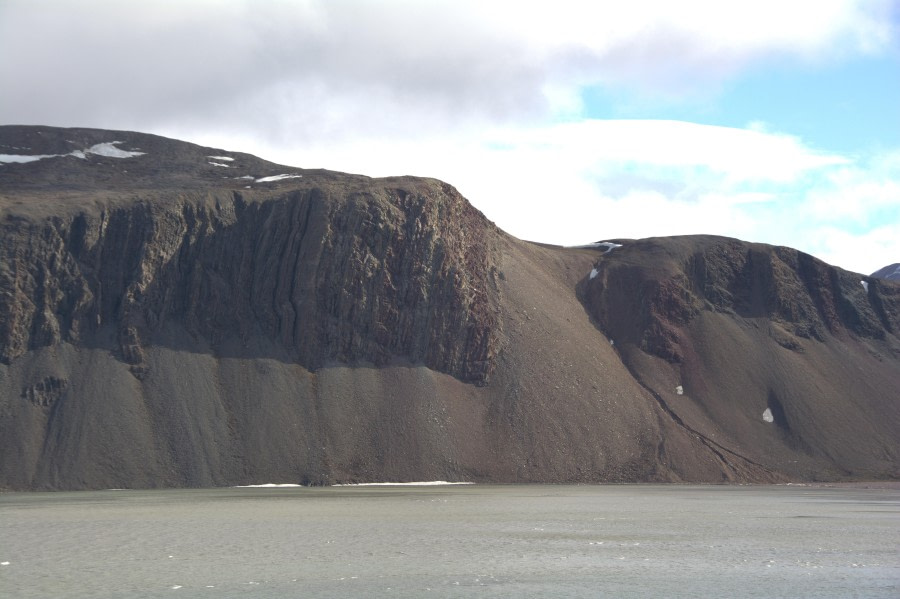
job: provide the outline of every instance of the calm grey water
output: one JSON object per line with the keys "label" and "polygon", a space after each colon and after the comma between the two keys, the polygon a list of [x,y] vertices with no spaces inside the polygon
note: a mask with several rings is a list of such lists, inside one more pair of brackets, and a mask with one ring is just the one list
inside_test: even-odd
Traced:
{"label": "calm grey water", "polygon": [[206,597],[900,597],[900,490],[887,490],[783,486],[761,487],[675,486],[478,486],[458,487],[381,487],[17,493],[0,495],[0,594],[3,598]]}

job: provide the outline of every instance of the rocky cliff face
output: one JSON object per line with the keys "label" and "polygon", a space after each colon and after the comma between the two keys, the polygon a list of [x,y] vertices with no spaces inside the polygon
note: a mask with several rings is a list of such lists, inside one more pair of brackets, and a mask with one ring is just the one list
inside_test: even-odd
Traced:
{"label": "rocky cliff face", "polygon": [[793,250],[697,236],[629,242],[612,251],[547,247],[514,240],[492,225],[450,186],[435,180],[411,178],[378,179],[275,165],[251,156],[134,133],[36,127],[0,127],[0,489],[227,485],[263,482],[319,483],[382,480],[463,479],[481,481],[765,481],[898,476],[900,412],[900,285],[840,271]]}
{"label": "rocky cliff face", "polygon": [[[876,472],[897,473],[896,425],[900,422],[900,286],[838,269],[795,250],[714,237],[645,239],[627,244],[599,261],[596,276],[585,288],[586,301],[600,326],[616,341],[626,365],[679,423],[721,449],[725,463],[736,457],[804,477],[872,476]],[[762,419],[771,425],[760,428]]]}
{"label": "rocky cliff face", "polygon": [[[6,241],[0,249],[0,360],[8,364],[28,351],[65,342],[80,344],[107,325],[115,329],[118,355],[139,378],[145,373],[144,348],[169,326],[217,346],[225,341],[244,345],[260,334],[293,361],[313,370],[331,362],[383,366],[400,357],[479,385],[487,382],[497,344],[499,298],[493,244],[494,227],[449,185],[429,180],[393,179],[379,181],[331,175],[324,181],[310,173],[248,187],[239,173],[225,185],[213,178],[209,189],[168,194],[138,188],[133,201],[120,204],[94,199],[90,210],[70,211],[47,219],[28,218],[28,210],[7,212],[0,225],[0,233]],[[63,161],[90,172],[95,166],[80,157],[58,156],[27,164],[5,166],[8,171],[31,169],[36,180]],[[131,172],[155,170],[150,153],[126,159]],[[141,138],[130,145],[147,147]]]}
{"label": "rocky cliff face", "polygon": [[[746,243],[734,239],[692,236],[684,238],[651,239],[634,242],[598,264],[598,278],[590,284],[590,302],[597,318],[608,325],[615,336],[636,344],[644,351],[673,363],[683,362],[685,349],[681,347],[686,328],[703,311],[747,319],[761,318],[772,324],[772,340],[788,349],[800,351],[805,340],[824,341],[828,337],[886,340],[900,329],[900,296],[896,286],[830,266],[808,255],[789,248]],[[627,310],[628,301],[641,305],[641,310]],[[623,321],[617,316],[630,312],[631,321]]]}

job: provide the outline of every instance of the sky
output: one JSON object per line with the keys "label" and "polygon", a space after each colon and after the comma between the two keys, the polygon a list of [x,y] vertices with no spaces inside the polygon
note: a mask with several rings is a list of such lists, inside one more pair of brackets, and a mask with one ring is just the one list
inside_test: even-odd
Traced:
{"label": "sky", "polygon": [[609,1],[403,0],[146,0],[0,0],[0,123],[137,130],[252,154],[283,164],[380,176],[417,175],[447,180],[501,228],[522,239],[568,246],[611,239],[705,233],[793,247],[850,270],[866,274],[900,260],[900,0]]}

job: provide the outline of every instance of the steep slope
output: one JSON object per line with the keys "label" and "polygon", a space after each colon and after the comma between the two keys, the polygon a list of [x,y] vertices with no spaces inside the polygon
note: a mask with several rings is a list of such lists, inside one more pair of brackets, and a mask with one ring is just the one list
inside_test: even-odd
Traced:
{"label": "steep slope", "polygon": [[[279,166],[251,156],[137,133],[39,127],[0,127],[0,489],[194,486],[276,482],[322,483],[382,480],[462,479],[480,481],[765,481],[898,476],[898,376],[898,285],[845,273],[791,250],[711,238],[632,241],[606,254],[604,248],[561,248],[522,242],[501,232],[445,182],[408,177],[381,179]],[[767,407],[775,422],[761,419]]]}

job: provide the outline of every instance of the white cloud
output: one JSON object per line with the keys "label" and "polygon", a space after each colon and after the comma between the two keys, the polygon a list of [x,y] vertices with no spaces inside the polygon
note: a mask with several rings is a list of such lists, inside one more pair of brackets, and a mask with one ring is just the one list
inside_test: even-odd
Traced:
{"label": "white cloud", "polygon": [[0,80],[28,83],[8,87],[0,99],[2,121],[128,128],[175,127],[188,123],[238,133],[250,127],[254,134],[316,141],[318,135],[413,134],[417,128],[448,131],[464,126],[480,129],[486,123],[532,123],[553,115],[578,113],[580,90],[586,85],[622,86],[664,95],[678,95],[704,89],[758,63],[771,60],[817,60],[827,56],[884,51],[892,42],[891,0],[760,1],[751,3],[687,0],[675,2],[636,0],[624,3],[446,0],[429,1],[269,0],[126,3],[111,0],[45,1],[4,0],[0,10]]}
{"label": "white cloud", "polygon": [[806,251],[831,264],[835,264],[849,270],[867,275],[883,267],[900,261],[900,224],[894,223],[876,227],[861,233],[852,233],[833,225],[828,225],[816,228],[816,237],[804,239]]}
{"label": "white cloud", "polygon": [[706,232],[785,244],[838,257],[822,237],[839,231],[867,237],[858,256],[844,250],[839,264],[869,270],[900,259],[900,249],[880,224],[892,205],[900,176],[875,160],[816,152],[798,138],[757,123],[742,129],[672,121],[582,121],[585,86],[670,98],[704,94],[744,72],[776,63],[816,62],[892,50],[897,38],[896,4],[891,0],[761,0],[752,3],[688,0],[677,2],[492,1],[460,0],[297,0],[124,2],[108,0],[2,0],[0,12],[0,81],[11,82],[0,95],[0,122],[137,129],[255,154],[287,164],[360,172],[371,175],[414,174],[439,177],[454,184],[499,225],[519,237],[566,244],[616,237]]}
{"label": "white cloud", "polygon": [[517,153],[526,149],[551,154],[589,169],[595,164],[598,170],[608,170],[610,163],[617,168],[630,163],[642,163],[659,167],[683,167],[700,168],[724,175],[733,181],[750,180],[791,181],[805,171],[835,164],[844,164],[849,161],[841,156],[816,153],[803,146],[799,139],[791,136],[745,129],[705,125],[679,121],[639,120],[584,120],[544,128],[501,133],[497,143],[514,145]]}
{"label": "white cloud", "polygon": [[811,218],[833,223],[839,223],[855,228],[877,225],[879,214],[890,213],[895,217],[900,217],[900,174],[888,179],[884,174],[870,170],[854,167],[838,169],[827,174],[823,186],[811,189],[806,196],[803,206],[804,212]]}
{"label": "white cloud", "polygon": [[900,175],[898,156],[889,153],[866,160],[816,152],[795,137],[756,129],[739,129],[666,121],[587,121],[528,129],[493,129],[476,136],[438,137],[413,141],[373,140],[331,144],[269,157],[300,166],[342,163],[349,170],[374,175],[410,173],[437,177],[451,182],[501,228],[521,238],[569,246],[601,239],[708,233],[795,247],[846,268],[867,273],[900,258]]}

